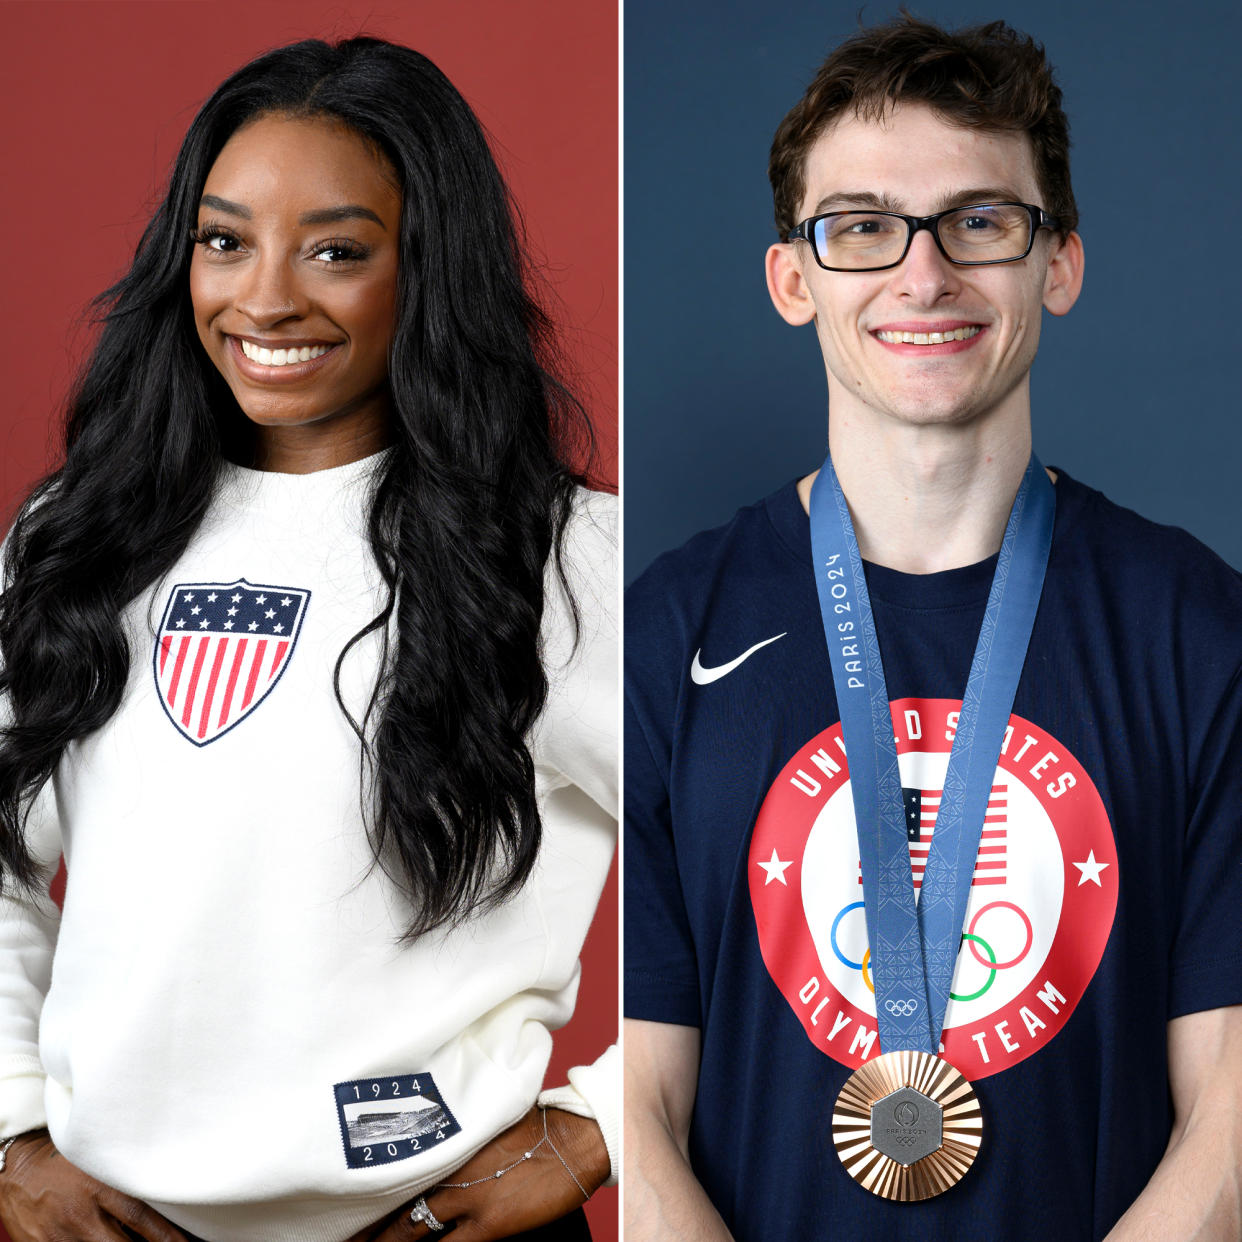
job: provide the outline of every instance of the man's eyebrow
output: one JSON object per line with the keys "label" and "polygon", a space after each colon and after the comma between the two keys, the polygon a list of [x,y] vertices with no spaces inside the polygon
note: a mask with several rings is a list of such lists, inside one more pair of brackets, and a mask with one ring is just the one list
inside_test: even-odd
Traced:
{"label": "man's eyebrow", "polygon": [[[837,210],[863,209],[907,214],[906,205],[892,195],[859,190],[835,191],[821,199],[815,206],[814,215]],[[956,189],[941,195],[936,206],[937,211],[948,210],[955,207],[993,202],[1015,202],[1023,201],[1012,187],[996,185]]]}
{"label": "man's eyebrow", "polygon": [[959,206],[1005,202],[1022,202],[1026,200],[1011,186],[998,186],[994,185],[956,190],[941,197],[937,210],[944,210]]}
{"label": "man's eyebrow", "polygon": [[[382,228],[386,228],[381,218],[373,210],[358,204],[348,204],[334,207],[317,209],[303,214],[299,219],[300,225],[316,225],[338,223],[359,219],[371,220]],[[211,194],[204,194],[199,202],[201,206],[248,220],[252,219],[252,213],[248,207]]]}
{"label": "man's eyebrow", "polygon": [[902,204],[890,195],[858,190],[848,190],[835,192],[820,199],[815,208],[814,215],[837,210],[848,210],[853,208],[870,209],[880,211],[901,212]]}

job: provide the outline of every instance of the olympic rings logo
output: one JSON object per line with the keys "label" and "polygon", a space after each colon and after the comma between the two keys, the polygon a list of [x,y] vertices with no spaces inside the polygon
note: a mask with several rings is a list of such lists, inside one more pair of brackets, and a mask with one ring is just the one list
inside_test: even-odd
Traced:
{"label": "olympic rings logo", "polygon": [[[976,991],[962,996],[950,991],[950,998],[961,1003],[979,999],[990,989],[999,971],[1011,969],[1022,963],[1030,952],[1034,938],[1033,927],[1030,918],[1022,908],[1013,902],[998,900],[986,904],[976,912],[962,938],[962,943],[968,943],[972,954],[977,962],[989,970],[987,981]],[[1005,961],[999,961],[993,946],[976,931],[985,915],[992,911],[1001,909],[1008,910],[1018,915],[1023,924],[1024,936],[1022,948],[1015,956]],[[867,987],[874,996],[875,988],[869,967],[870,961],[870,948],[866,950],[861,962],[855,962],[844,955],[838,944],[838,929],[845,916],[855,910],[864,909],[864,902],[858,901],[846,905],[836,915],[831,926],[830,942],[833,953],[841,963],[850,969],[860,971]],[[909,1000],[900,1003],[889,1000],[886,1007],[895,1016],[911,1016],[917,1008],[917,1002]],[[986,959],[980,954],[980,947],[987,955]]]}
{"label": "olympic rings logo", "polygon": [[898,1001],[890,998],[884,1005],[890,1014],[900,1017],[907,1017],[913,1015],[919,1007],[918,1003],[913,997]]}

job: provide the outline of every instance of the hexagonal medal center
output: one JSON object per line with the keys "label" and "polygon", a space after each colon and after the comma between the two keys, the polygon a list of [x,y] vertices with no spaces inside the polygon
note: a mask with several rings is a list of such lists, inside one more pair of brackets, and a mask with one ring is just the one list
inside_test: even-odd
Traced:
{"label": "hexagonal medal center", "polygon": [[942,1111],[938,1103],[911,1087],[903,1087],[877,1101],[871,1107],[871,1142],[873,1147],[903,1166],[908,1166],[936,1151],[942,1144]]}

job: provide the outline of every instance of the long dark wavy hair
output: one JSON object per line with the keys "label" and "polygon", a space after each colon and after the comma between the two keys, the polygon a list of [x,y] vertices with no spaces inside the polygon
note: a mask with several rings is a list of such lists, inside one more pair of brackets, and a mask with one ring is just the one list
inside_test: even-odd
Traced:
{"label": "long dark wavy hair", "polygon": [[0,694],[8,698],[11,718],[0,734],[0,878],[32,886],[38,875],[24,836],[29,807],[69,744],[104,725],[121,704],[131,659],[121,611],[175,565],[209,506],[224,459],[239,455],[248,423],[197,340],[187,280],[197,211],[207,174],[231,134],[261,115],[335,118],[363,137],[395,168],[403,194],[397,315],[390,359],[392,443],[371,497],[368,539],[388,591],[381,611],[342,651],[334,674],[339,705],[341,663],[352,646],[377,629],[384,642],[379,676],[364,720],[350,719],[362,747],[362,798],[376,860],[411,897],[410,936],[459,921],[514,894],[532,870],[541,836],[532,762],[525,739],[547,696],[539,639],[548,563],[565,579],[559,552],[578,477],[566,462],[590,443],[580,405],[556,378],[549,320],[531,293],[516,215],[476,117],[435,64],[413,50],[360,36],[333,45],[312,40],[273,50],[240,69],[219,87],[193,121],[176,161],[166,197],[145,229],[129,273],[95,301],[103,330],[67,404],[64,464],[39,485],[11,531],[4,564],[8,585],[0,599]]}

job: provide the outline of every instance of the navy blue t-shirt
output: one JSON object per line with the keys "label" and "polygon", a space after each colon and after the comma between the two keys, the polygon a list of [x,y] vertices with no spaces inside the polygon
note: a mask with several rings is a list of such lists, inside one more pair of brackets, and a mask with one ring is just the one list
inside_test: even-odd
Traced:
{"label": "navy blue t-shirt", "polygon": [[[625,1009],[629,1017],[700,1027],[702,1056],[690,1142],[691,1164],[738,1242],[825,1238],[934,1242],[1076,1242],[1101,1238],[1140,1193],[1165,1150],[1171,1126],[1165,1031],[1169,1018],[1242,1001],[1242,578],[1186,533],[1150,523],[1059,473],[1054,540],[1043,595],[989,803],[945,1030],[945,1055],[974,1082],[984,1113],[984,1144],[973,1168],[953,1191],[919,1204],[880,1201],[848,1179],[830,1142],[833,1101],[852,1069],[880,1052],[848,774],[810,558],[809,522],[792,484],[655,562],[626,597]],[[893,709],[915,885],[920,884],[952,738],[996,558],[970,567],[922,576],[868,566],[868,582]]]}

